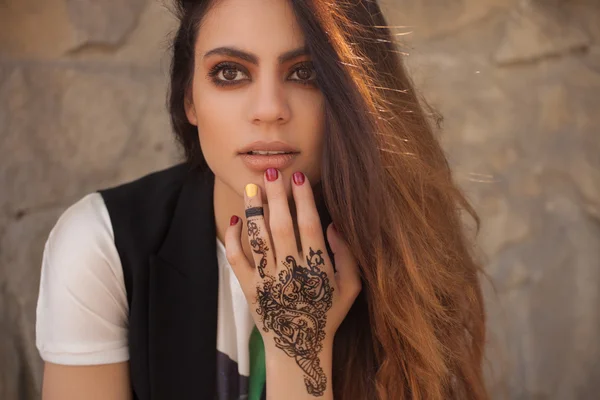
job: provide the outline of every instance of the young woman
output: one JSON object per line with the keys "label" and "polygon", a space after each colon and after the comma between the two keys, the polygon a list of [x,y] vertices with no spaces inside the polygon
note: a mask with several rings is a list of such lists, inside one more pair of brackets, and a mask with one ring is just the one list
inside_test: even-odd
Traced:
{"label": "young woman", "polygon": [[45,363],[43,399],[311,399],[486,399],[481,367],[485,328],[478,269],[461,226],[461,210],[475,214],[452,181],[447,162],[395,48],[393,38],[376,0],[177,0],[180,25],[174,39],[169,109],[174,130],[186,153],[186,162],[126,184],[85,196],[61,216],[46,242],[38,307],[37,344]]}

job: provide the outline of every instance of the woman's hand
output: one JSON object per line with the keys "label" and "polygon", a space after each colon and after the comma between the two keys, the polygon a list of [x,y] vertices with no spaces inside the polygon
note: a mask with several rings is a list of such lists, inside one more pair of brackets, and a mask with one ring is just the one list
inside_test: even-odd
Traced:
{"label": "woman's hand", "polygon": [[331,365],[331,360],[321,360],[320,354],[330,358],[335,333],[362,288],[356,262],[352,256],[347,245],[331,223],[327,230],[327,237],[335,258],[336,274],[327,253],[321,225],[310,183],[301,172],[294,173],[292,187],[302,252],[299,254],[292,218],[282,176],[276,169],[270,169],[265,174],[264,181],[269,207],[269,230],[264,218],[261,188],[252,184],[246,186],[245,201],[247,224],[247,238],[252,249],[255,265],[250,265],[242,250],[241,239],[242,224],[234,215],[225,237],[227,258],[242,287],[257,326],[263,337],[267,356],[277,353],[276,358],[284,354],[288,360],[293,359],[303,374],[307,392],[314,396],[322,396],[328,387]]}

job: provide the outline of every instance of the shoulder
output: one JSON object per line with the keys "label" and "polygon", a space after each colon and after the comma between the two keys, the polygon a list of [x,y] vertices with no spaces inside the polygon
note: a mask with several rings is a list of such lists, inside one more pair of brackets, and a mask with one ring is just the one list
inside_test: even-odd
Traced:
{"label": "shoulder", "polygon": [[108,203],[119,202],[133,205],[141,200],[145,203],[152,201],[156,202],[173,196],[177,194],[181,188],[186,178],[191,172],[189,163],[182,163],[165,169],[150,173],[135,180],[117,185],[113,187],[102,189],[98,191]]}
{"label": "shoulder", "polygon": [[131,277],[128,270],[137,266],[128,264],[129,255],[134,254],[138,256],[148,255],[158,249],[171,222],[174,210],[183,187],[188,177],[194,174],[188,163],[182,163],[166,169],[149,174],[130,182],[98,191],[104,200],[113,231],[113,239],[122,260],[122,266],[125,270],[126,285],[129,285]]}
{"label": "shoulder", "polygon": [[109,216],[102,197],[97,193],[90,193],[67,208],[61,215],[49,235],[46,245],[46,251],[51,251],[51,255],[62,259],[75,257],[85,250],[89,251],[93,250],[102,251],[113,246],[113,232]]}
{"label": "shoulder", "polygon": [[125,361],[128,357],[126,331],[128,306],[120,261],[113,240],[113,233],[109,217],[101,196],[96,192],[85,196],[64,211],[49,234],[44,250],[37,308],[36,333],[36,344],[44,360],[60,364],[98,364]]}
{"label": "shoulder", "polygon": [[124,239],[138,237],[151,238],[149,242],[155,242],[157,238],[161,236],[162,231],[169,222],[173,210],[185,181],[192,172],[188,163],[182,163],[166,169],[151,173],[132,181],[110,188],[98,190],[104,201],[115,232],[116,241],[120,242]]}

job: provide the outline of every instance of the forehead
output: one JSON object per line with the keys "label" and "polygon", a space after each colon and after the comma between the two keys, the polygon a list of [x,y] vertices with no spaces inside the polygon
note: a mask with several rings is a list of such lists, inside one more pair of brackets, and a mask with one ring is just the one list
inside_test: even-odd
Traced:
{"label": "forehead", "polygon": [[242,49],[251,51],[262,56],[278,56],[280,53],[304,45],[304,36],[293,13],[289,0],[215,0],[215,4],[210,9],[203,19],[198,33],[197,48],[203,50],[208,50],[214,47],[231,45]]}

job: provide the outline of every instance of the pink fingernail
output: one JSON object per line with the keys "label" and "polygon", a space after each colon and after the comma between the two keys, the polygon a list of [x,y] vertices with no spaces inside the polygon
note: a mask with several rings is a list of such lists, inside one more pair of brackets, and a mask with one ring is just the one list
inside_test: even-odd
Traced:
{"label": "pink fingernail", "polygon": [[271,182],[277,180],[278,176],[278,172],[277,169],[273,168],[268,168],[266,171],[266,176],[267,180]]}
{"label": "pink fingernail", "polygon": [[305,175],[301,172],[295,172],[293,175],[293,180],[295,184],[299,186],[302,185],[305,181]]}

